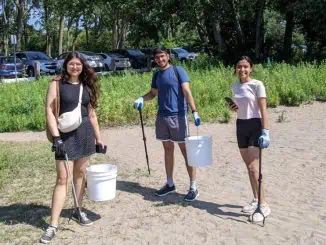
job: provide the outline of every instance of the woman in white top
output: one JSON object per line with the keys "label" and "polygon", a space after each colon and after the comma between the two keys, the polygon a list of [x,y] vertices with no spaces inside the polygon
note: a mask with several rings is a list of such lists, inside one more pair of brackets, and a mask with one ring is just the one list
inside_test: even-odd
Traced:
{"label": "woman in white top", "polygon": [[[237,111],[237,119],[236,126],[238,146],[242,157],[247,167],[254,198],[249,204],[248,206],[244,206],[242,210],[244,213],[253,214],[257,208],[258,204],[258,196],[259,160],[259,148],[267,148],[270,142],[269,133],[268,117],[266,107],[266,95],[265,88],[262,82],[254,79],[250,76],[253,70],[253,64],[250,58],[246,56],[240,57],[235,66],[235,72],[239,79],[240,80],[232,85],[232,89],[235,105],[230,106],[232,110]],[[261,188],[261,210],[265,217],[269,215],[271,211],[265,200],[263,188]],[[250,221],[257,222],[262,221],[264,217],[259,213],[256,213],[252,216],[250,216]]]}

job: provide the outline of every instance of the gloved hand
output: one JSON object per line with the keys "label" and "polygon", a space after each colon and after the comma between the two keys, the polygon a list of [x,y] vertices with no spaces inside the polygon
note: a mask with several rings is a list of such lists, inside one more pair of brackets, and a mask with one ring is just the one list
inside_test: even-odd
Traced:
{"label": "gloved hand", "polygon": [[56,136],[58,137],[54,137],[53,140],[52,151],[53,151],[58,155],[65,155],[66,153],[65,145],[64,144],[60,136]]}
{"label": "gloved hand", "polygon": [[139,98],[135,100],[133,105],[135,109],[142,110],[144,106],[144,101],[143,97],[139,97]]}
{"label": "gloved hand", "polygon": [[270,140],[269,131],[268,129],[262,129],[262,135],[260,136],[258,141],[260,148],[268,148],[269,144],[270,144]]}
{"label": "gloved hand", "polygon": [[200,126],[201,122],[200,116],[199,115],[197,111],[195,111],[192,113],[193,115],[195,126],[198,126],[196,127]]}

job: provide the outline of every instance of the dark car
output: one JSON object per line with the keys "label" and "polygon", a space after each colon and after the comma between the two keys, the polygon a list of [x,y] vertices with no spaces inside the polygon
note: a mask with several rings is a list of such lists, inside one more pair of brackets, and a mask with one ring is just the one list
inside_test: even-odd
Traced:
{"label": "dark car", "polygon": [[151,67],[156,67],[157,63],[156,65],[155,59],[153,53],[154,53],[154,49],[150,48],[142,48],[144,49],[139,49],[150,59],[151,65]]}
{"label": "dark car", "polygon": [[148,66],[149,58],[142,52],[138,49],[117,49],[110,52],[113,53],[118,53],[123,55],[124,56],[129,58],[131,65],[132,68],[137,69],[147,68]]}
{"label": "dark car", "polygon": [[[95,53],[87,51],[78,51],[78,52],[94,70],[96,72],[103,72],[105,68],[104,65],[103,58],[99,55]],[[60,73],[65,59],[68,55],[71,52],[67,52],[60,55],[56,58],[57,64],[56,69],[56,73]]]}
{"label": "dark car", "polygon": [[25,67],[23,63],[20,59],[13,57],[3,56],[1,57],[0,58],[0,79],[3,78],[8,78],[23,77],[25,72]]}
{"label": "dark car", "polygon": [[37,51],[26,51],[22,52],[18,52],[16,53],[16,57],[20,59],[24,63],[28,77],[34,77],[36,72],[35,69],[35,63],[38,62],[40,63],[40,71],[41,75],[47,74],[51,75],[55,74],[55,70],[57,65],[55,60],[54,60],[45,54],[45,53]]}

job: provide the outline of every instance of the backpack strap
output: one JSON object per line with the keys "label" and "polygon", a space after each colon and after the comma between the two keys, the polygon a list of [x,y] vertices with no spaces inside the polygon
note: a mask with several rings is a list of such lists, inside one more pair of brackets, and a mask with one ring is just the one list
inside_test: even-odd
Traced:
{"label": "backpack strap", "polygon": [[158,74],[160,70],[158,68],[153,75],[153,80],[156,82]]}
{"label": "backpack strap", "polygon": [[179,83],[181,86],[181,79],[178,71],[176,65],[173,65],[173,69]]}
{"label": "backpack strap", "polygon": [[[177,79],[180,85],[181,85],[181,79],[178,71],[176,65],[172,65],[173,67],[174,72]],[[156,82],[157,77],[159,72],[160,72],[159,68],[153,75],[153,80]]]}

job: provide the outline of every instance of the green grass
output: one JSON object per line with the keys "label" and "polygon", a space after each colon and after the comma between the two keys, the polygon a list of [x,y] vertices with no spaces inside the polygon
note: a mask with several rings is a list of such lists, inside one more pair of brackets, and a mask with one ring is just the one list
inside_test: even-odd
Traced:
{"label": "green grass", "polygon": [[[50,150],[50,144],[37,142],[0,142],[0,190],[1,194],[0,203],[0,244],[31,244],[39,239],[40,233],[40,229],[44,228],[49,222],[50,217],[51,197],[56,178],[55,163],[53,154]],[[66,201],[63,214],[66,223],[72,204],[72,200],[71,193],[69,193],[69,201]],[[96,154],[91,159],[91,164],[107,161],[104,156]],[[94,203],[86,199],[84,200],[88,208],[94,208]],[[62,225],[64,230],[65,224]]]}
{"label": "green grass", "polygon": [[[253,77],[263,81],[266,87],[268,98],[268,106],[273,107],[280,105],[297,106],[302,103],[317,100],[326,100],[326,64],[300,64],[295,66],[275,63],[271,65],[255,65]],[[8,132],[28,130],[44,130],[45,124],[44,103],[50,77],[44,77],[37,81],[12,84],[0,84],[0,132]],[[200,114],[204,122],[228,122],[230,118],[230,113],[226,107],[223,98],[231,95],[230,86],[236,79],[233,68],[224,66],[214,61],[202,58],[194,63],[188,63],[184,65],[189,74],[191,82],[191,88]],[[133,109],[132,104],[135,99],[149,91],[152,73],[144,73],[140,74],[127,72],[119,75],[102,77],[100,81],[101,85],[101,95],[97,112],[101,126],[133,125],[139,123],[139,114]],[[152,102],[146,103],[143,113],[145,124],[153,124],[157,108],[156,99]]]}

